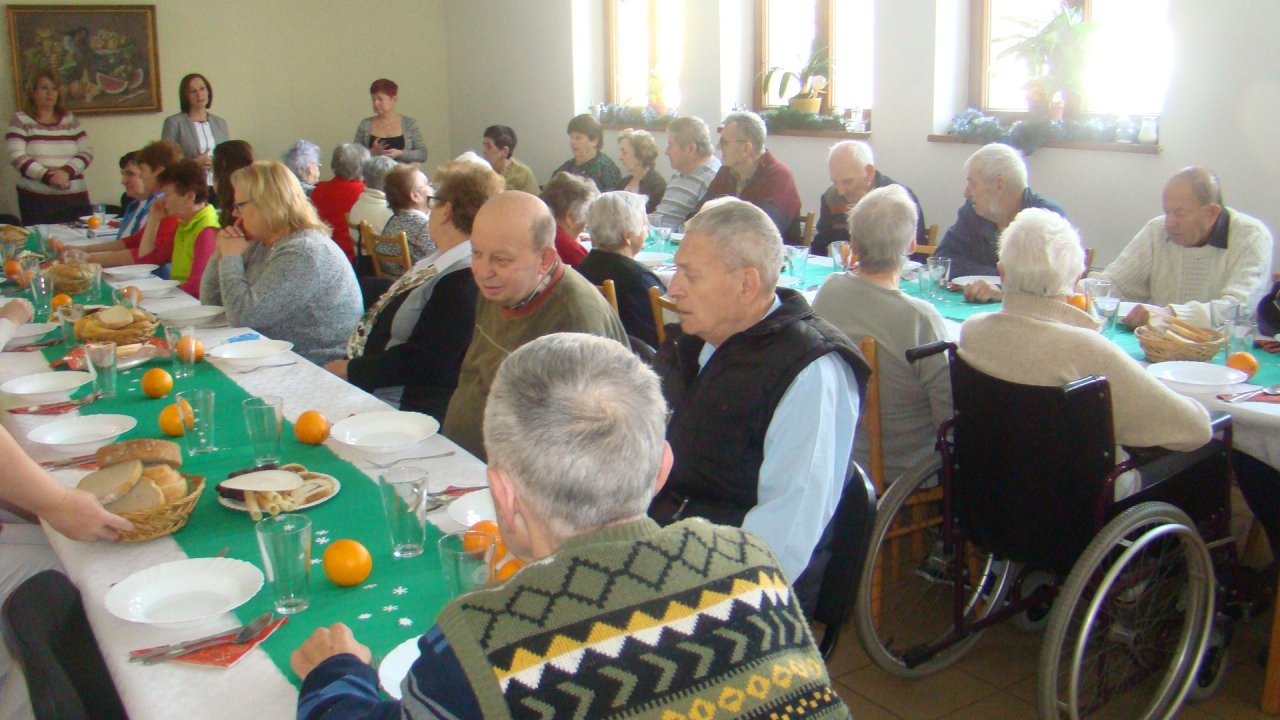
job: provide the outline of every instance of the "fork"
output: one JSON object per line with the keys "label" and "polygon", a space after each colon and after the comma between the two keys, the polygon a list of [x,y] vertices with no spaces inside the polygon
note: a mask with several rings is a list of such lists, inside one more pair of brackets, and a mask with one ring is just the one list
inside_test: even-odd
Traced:
{"label": "fork", "polygon": [[263,365],[239,372],[240,375],[249,374],[264,369],[285,367],[289,366],[296,365],[298,361],[294,361],[290,362],[268,365]]}
{"label": "fork", "polygon": [[369,460],[365,460],[366,463],[377,469],[387,469],[399,463],[417,460],[434,459],[452,456],[457,453],[452,450],[443,453],[409,458],[401,458],[384,463],[380,463]]}

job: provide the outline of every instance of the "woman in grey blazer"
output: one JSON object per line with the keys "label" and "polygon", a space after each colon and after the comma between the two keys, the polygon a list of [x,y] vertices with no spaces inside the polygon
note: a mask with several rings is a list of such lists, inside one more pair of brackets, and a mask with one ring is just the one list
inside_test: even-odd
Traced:
{"label": "woman in grey blazer", "polygon": [[204,76],[198,73],[190,73],[183,78],[180,85],[180,112],[165,118],[161,139],[173,141],[181,147],[184,157],[195,160],[207,173],[207,181],[212,183],[212,152],[217,145],[230,139],[226,121],[208,111],[212,104],[212,88]]}
{"label": "woman in grey blazer", "polygon": [[413,118],[398,114],[395,110],[399,86],[391,80],[383,78],[373,82],[369,88],[375,116],[361,120],[354,137],[355,143],[369,148],[372,156],[386,155],[402,163],[421,163],[427,160],[427,150],[416,122]]}

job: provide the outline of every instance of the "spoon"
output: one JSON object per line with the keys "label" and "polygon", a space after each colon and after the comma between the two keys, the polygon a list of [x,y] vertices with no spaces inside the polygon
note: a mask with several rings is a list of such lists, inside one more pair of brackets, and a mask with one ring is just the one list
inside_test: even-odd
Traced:
{"label": "spoon", "polygon": [[403,458],[384,463],[376,462],[369,460],[364,461],[375,469],[387,469],[399,463],[418,460],[434,459],[452,456],[455,455],[455,451],[450,450],[442,453],[409,458]]}
{"label": "spoon", "polygon": [[141,661],[145,666],[165,662],[211,646],[223,644],[241,644],[249,641],[271,622],[274,617],[274,612],[267,611],[242,627],[233,639],[227,640],[228,631],[198,639],[156,649],[148,653],[131,658],[131,661]]}
{"label": "spoon", "polygon": [[1233,404],[1244,402],[1260,394],[1269,395],[1280,395],[1280,384],[1274,384],[1261,388],[1247,391],[1236,394],[1226,399],[1226,402]]}

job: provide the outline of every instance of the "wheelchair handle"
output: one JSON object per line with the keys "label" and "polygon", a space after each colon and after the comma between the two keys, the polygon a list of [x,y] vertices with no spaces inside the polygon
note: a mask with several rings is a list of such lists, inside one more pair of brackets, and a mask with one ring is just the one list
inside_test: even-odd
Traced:
{"label": "wheelchair handle", "polygon": [[905,354],[906,360],[910,363],[943,352],[955,351],[958,347],[955,342],[945,341],[939,341],[922,346],[906,350]]}

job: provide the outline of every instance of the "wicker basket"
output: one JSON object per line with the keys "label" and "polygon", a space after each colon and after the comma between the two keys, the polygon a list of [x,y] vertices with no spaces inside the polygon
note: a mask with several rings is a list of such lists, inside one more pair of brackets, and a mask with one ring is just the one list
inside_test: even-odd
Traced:
{"label": "wicker basket", "polygon": [[1177,318],[1161,318],[1149,324],[1139,327],[1135,332],[1141,346],[1145,352],[1147,360],[1152,363],[1178,360],[1199,361],[1208,361],[1222,349],[1224,337],[1222,333],[1212,330],[1198,327]]}
{"label": "wicker basket", "polygon": [[119,540],[123,542],[141,542],[172,534],[183,527],[186,523],[204,488],[205,477],[185,474],[181,474],[187,482],[188,492],[184,497],[174,502],[146,511],[120,513],[120,516],[134,524],[134,530],[120,534]]}

